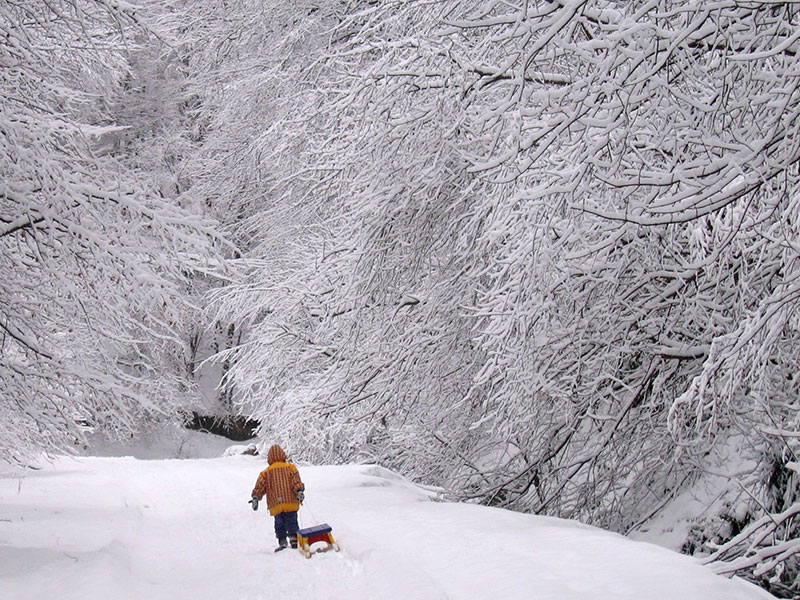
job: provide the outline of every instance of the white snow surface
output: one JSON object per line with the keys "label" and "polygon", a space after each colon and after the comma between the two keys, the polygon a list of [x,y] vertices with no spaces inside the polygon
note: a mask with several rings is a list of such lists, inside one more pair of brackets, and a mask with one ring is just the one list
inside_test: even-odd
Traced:
{"label": "white snow surface", "polygon": [[191,459],[141,460],[131,457],[59,457],[22,477],[10,468],[0,469],[0,599],[9,600],[237,599],[264,600],[279,598],[328,599],[578,599],[751,600],[773,596],[741,580],[722,578],[690,558],[657,546],[573,522],[475,505],[437,501],[434,494],[377,465],[324,466],[298,465],[308,491],[300,514],[301,528],[328,522],[342,551],[316,554],[308,560],[292,549],[276,554],[272,521],[263,505],[254,513],[248,502],[257,474],[267,465],[263,457],[243,456]]}

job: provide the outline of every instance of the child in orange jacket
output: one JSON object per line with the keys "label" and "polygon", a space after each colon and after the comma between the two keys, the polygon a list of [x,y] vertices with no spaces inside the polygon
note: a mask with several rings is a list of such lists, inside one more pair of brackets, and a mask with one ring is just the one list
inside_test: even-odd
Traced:
{"label": "child in orange jacket", "polygon": [[287,548],[287,538],[292,548],[297,548],[297,536],[298,526],[297,513],[304,498],[304,486],[297,469],[293,464],[288,463],[285,452],[279,445],[275,444],[268,450],[268,460],[269,466],[260,473],[251,495],[251,502],[253,510],[257,510],[259,500],[266,495],[269,512],[274,518],[275,533],[279,544],[275,551],[279,551]]}

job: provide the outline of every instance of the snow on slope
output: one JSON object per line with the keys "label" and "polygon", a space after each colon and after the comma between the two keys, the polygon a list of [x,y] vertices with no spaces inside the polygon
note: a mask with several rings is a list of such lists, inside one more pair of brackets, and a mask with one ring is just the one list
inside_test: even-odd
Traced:
{"label": "snow on slope", "polygon": [[264,600],[279,598],[328,599],[522,599],[753,600],[773,597],[742,581],[725,579],[672,551],[572,522],[473,505],[435,502],[430,493],[377,466],[299,466],[307,488],[307,501],[300,513],[301,527],[328,521],[343,551],[316,555],[308,561],[292,550],[273,555],[272,520],[263,507],[254,513],[247,502],[258,472],[265,466],[264,458],[235,456],[213,459],[141,461],[130,457],[60,458],[19,480],[10,470],[0,472],[0,598],[7,600],[121,600],[125,599]]}

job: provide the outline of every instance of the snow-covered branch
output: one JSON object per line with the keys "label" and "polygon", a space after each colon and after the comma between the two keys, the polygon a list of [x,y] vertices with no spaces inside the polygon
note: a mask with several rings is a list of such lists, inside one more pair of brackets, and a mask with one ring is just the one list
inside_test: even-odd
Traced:
{"label": "snow-covered branch", "polygon": [[183,321],[190,305],[186,290],[194,273],[214,271],[215,246],[223,241],[212,221],[179,207],[173,198],[165,198],[138,161],[139,155],[120,151],[120,136],[142,135],[142,122],[125,122],[114,103],[129,91],[135,55],[147,40],[155,43],[143,12],[128,3],[93,0],[63,1],[4,3],[0,8],[0,61],[0,168],[3,180],[0,192],[0,388],[3,437],[2,457],[21,461],[35,451],[70,448],[89,430],[133,431],[138,417],[175,409],[183,366],[180,356]]}

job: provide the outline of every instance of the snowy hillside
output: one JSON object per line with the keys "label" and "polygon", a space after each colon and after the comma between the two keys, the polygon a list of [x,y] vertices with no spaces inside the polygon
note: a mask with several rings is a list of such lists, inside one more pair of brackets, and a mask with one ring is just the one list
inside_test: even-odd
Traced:
{"label": "snowy hillside", "polygon": [[750,600],[772,597],[747,583],[724,579],[677,553],[575,523],[472,505],[436,502],[434,495],[377,466],[299,466],[307,487],[307,501],[300,514],[301,527],[328,521],[343,551],[318,554],[308,561],[293,550],[274,555],[271,521],[263,507],[254,513],[247,502],[254,480],[266,461],[260,457],[235,456],[222,458],[185,460],[139,460],[129,457],[60,458],[19,480],[9,469],[0,473],[0,598],[7,600],[67,599],[102,600],[190,598],[194,600],[295,598],[314,599],[479,599],[495,597],[510,599],[579,599]]}

